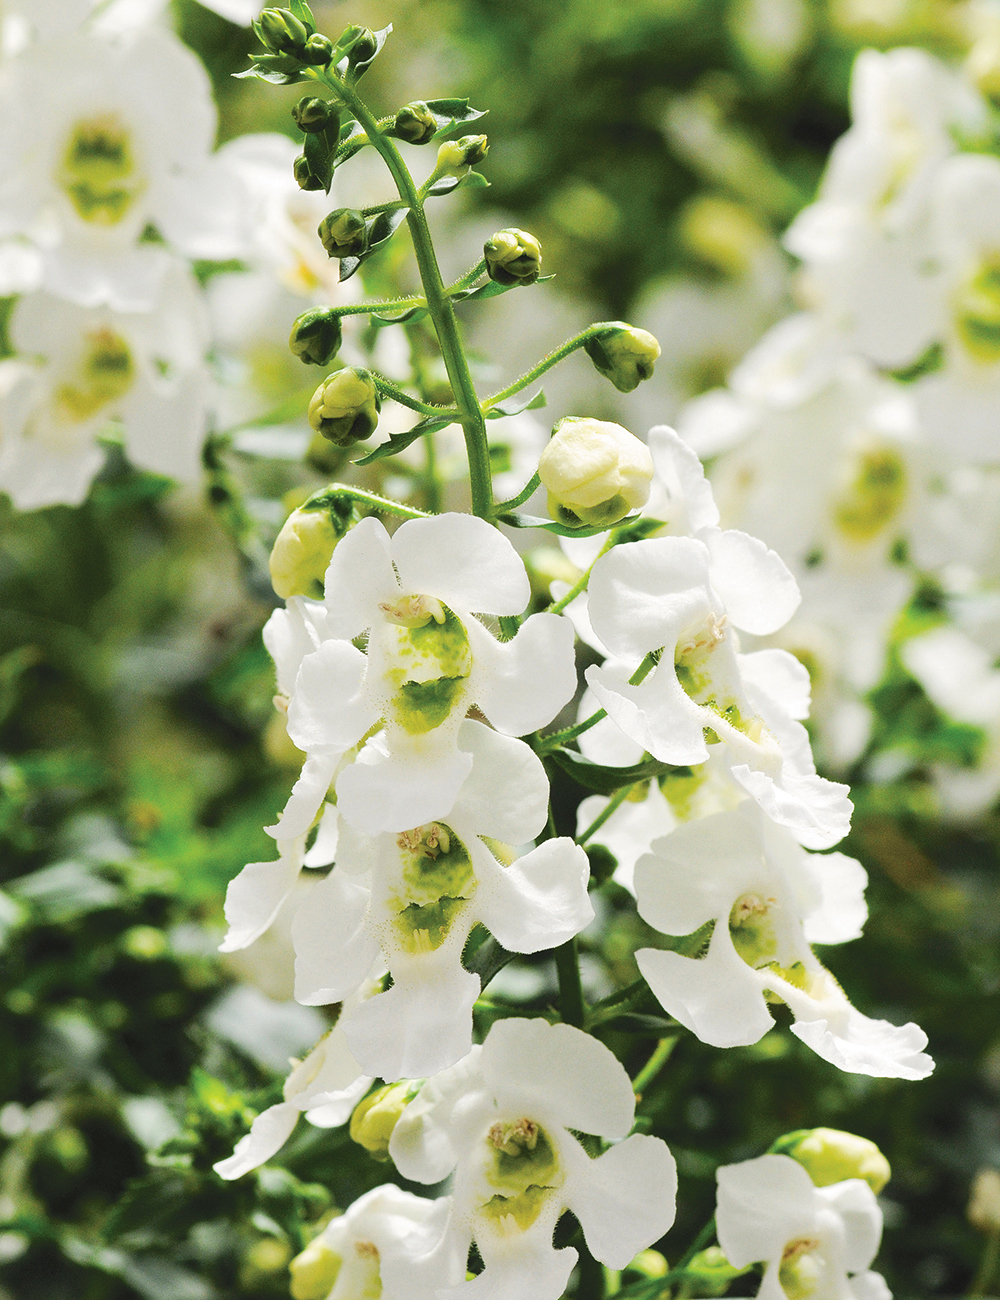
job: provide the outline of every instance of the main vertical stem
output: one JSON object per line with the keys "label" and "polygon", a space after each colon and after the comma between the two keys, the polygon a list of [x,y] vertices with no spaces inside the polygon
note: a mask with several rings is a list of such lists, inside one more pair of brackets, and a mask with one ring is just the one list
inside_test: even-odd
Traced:
{"label": "main vertical stem", "polygon": [[351,90],[336,82],[330,82],[338,95],[343,98],[372,143],[387,164],[401,198],[408,207],[407,219],[430,316],[434,324],[463,428],[469,465],[473,513],[485,518],[490,517],[493,505],[492,481],[486,425],[462,343],[452,301],[446,293],[420,197],[404,161],[390,138],[380,132],[376,119]]}

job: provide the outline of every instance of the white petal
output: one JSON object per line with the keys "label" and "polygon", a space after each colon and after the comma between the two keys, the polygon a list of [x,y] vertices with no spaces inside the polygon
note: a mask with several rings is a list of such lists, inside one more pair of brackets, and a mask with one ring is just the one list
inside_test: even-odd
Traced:
{"label": "white petal", "polygon": [[823,1059],[848,1072],[888,1078],[920,1079],[928,1077],[934,1069],[933,1059],[921,1050],[927,1045],[927,1035],[913,1022],[899,1027],[885,1021],[870,1019],[850,1006],[845,1025],[839,1021],[796,1019],[790,1030]]}
{"label": "white petal", "polygon": [[389,1154],[403,1178],[432,1185],[442,1180],[454,1169],[458,1157],[453,1119],[456,1108],[467,1106],[469,1100],[482,1086],[480,1063],[482,1048],[476,1045],[463,1060],[425,1083],[416,1097],[405,1109],[394,1129],[389,1145]]}
{"label": "white petal", "polygon": [[716,1175],[718,1184],[717,1223],[719,1244],[730,1262],[739,1269],[753,1262],[780,1259],[785,1244],[792,1238],[809,1234],[816,1221],[816,1199],[814,1184],[803,1166],[788,1156],[767,1154],[758,1158],[719,1168]]}
{"label": "white petal", "polygon": [[583,930],[595,917],[587,892],[590,869],[586,853],[569,838],[561,837],[546,842],[506,867],[502,866],[483,845],[473,848],[477,880],[474,909],[479,919],[506,949],[521,953],[532,953],[558,946]]}
{"label": "white petal", "polygon": [[697,765],[709,759],[708,748],[704,739],[702,711],[684,692],[670,666],[657,667],[641,684],[632,685],[622,681],[603,668],[592,666],[586,670],[586,680],[594,695],[616,725],[627,735],[660,761],[681,766]]}
{"label": "white petal", "polygon": [[629,1132],[634,1114],[635,1100],[627,1073],[611,1051],[591,1035],[566,1024],[551,1025],[540,1019],[510,1018],[495,1022],[483,1046],[481,1065],[484,1078],[500,1098],[514,1086],[520,1099],[536,1096],[544,1109],[557,1115],[564,1126],[611,1139],[624,1137]]}
{"label": "white petal", "polygon": [[306,1005],[326,1005],[341,1001],[357,990],[366,977],[379,949],[377,939],[369,932],[366,922],[370,890],[336,868],[313,888],[307,905],[299,908],[292,923],[292,937],[295,950],[295,997]]}
{"label": "white petal", "polygon": [[303,658],[317,648],[320,642],[319,629],[327,614],[323,604],[297,596],[288,601],[287,608],[274,610],[264,626],[262,634],[265,646],[275,663],[278,691],[290,697],[294,689],[296,677]]}
{"label": "white petal", "polygon": [[472,769],[461,788],[455,807],[455,819],[475,829],[474,833],[515,845],[523,844],[537,836],[547,822],[549,783],[542,762],[527,744],[490,729],[477,721],[467,720],[462,723],[458,739],[460,749],[472,755]]}
{"label": "white petal", "polygon": [[439,1300],[557,1300],[564,1295],[570,1276],[579,1254],[572,1246],[557,1250],[550,1248],[529,1252],[511,1252],[511,1256],[493,1260],[476,1278],[438,1292]]}
{"label": "white petal", "polygon": [[843,943],[860,937],[869,912],[863,895],[868,880],[867,873],[858,861],[840,853],[809,855],[810,867],[821,890],[822,904],[803,919],[806,942],[821,944]]}
{"label": "white petal", "polygon": [[574,629],[569,620],[557,614],[539,613],[528,617],[510,642],[499,642],[476,620],[470,620],[467,627],[473,657],[474,701],[498,731],[517,736],[527,734],[547,724],[572,699],[577,683],[574,653]]}
{"label": "white petal", "polygon": [[[579,736],[577,743],[584,756],[592,761],[605,766],[630,766],[641,762],[646,752],[643,746],[626,734],[609,716],[601,720]],[[578,710],[577,721],[584,721],[602,706],[589,687],[585,691]],[[632,670],[627,667],[623,673],[609,668],[606,662],[603,668],[616,680],[626,680]]]}
{"label": "white petal", "polygon": [[448,816],[473,765],[472,755],[442,743],[440,737],[428,737],[422,753],[391,753],[374,740],[367,742],[355,762],[342,771],[336,785],[339,813],[352,825],[369,835],[387,831],[399,832]]}
{"label": "white petal", "polygon": [[808,670],[795,656],[781,649],[769,648],[737,656],[742,681],[764,693],[791,717],[798,720],[808,717],[811,700],[811,683]]}
{"label": "white petal", "polygon": [[883,1217],[875,1195],[868,1183],[858,1178],[854,1178],[816,1189],[817,1198],[840,1216],[845,1228],[844,1240],[843,1265],[850,1274],[868,1269],[878,1252],[881,1240]]}
{"label": "white petal", "polygon": [[703,529],[715,527],[719,522],[719,512],[714,500],[711,486],[705,478],[704,469],[696,452],[669,426],[659,425],[649,429],[648,444],[656,472],[651,502],[643,511],[645,517],[663,518],[673,534],[697,534]]}
{"label": "white petal", "polygon": [[398,599],[399,588],[390,557],[390,538],[383,525],[372,516],[368,516],[355,526],[336,546],[326,575],[325,592],[330,634],[350,641],[369,627],[378,615],[378,604]]}
{"label": "white petal", "polygon": [[228,885],[225,903],[225,913],[229,929],[219,951],[231,952],[246,948],[270,927],[297,880],[301,869],[303,842],[299,839],[278,844],[280,856],[277,861],[248,864]]}
{"label": "white petal", "polygon": [[879,1273],[868,1271],[849,1279],[847,1284],[853,1300],[892,1300],[892,1294],[883,1277]]}
{"label": "white petal", "polygon": [[180,377],[169,397],[160,396],[147,388],[136,388],[123,414],[128,455],[133,464],[168,477],[190,482],[199,480],[203,471],[201,455],[207,424],[208,374],[199,372]]}
{"label": "white petal", "polygon": [[313,825],[316,815],[326,796],[341,756],[340,752],[315,754],[307,757],[299,777],[296,781],[285,807],[276,824],[265,828],[268,834],[279,840],[306,835]]}
{"label": "white petal", "polygon": [[250,1131],[238,1142],[233,1155],[216,1163],[213,1167],[222,1179],[231,1180],[238,1178],[263,1164],[278,1152],[290,1136],[299,1118],[300,1111],[293,1103],[283,1102],[266,1109],[254,1119]]}
{"label": "white petal", "polygon": [[796,581],[780,557],[760,540],[737,530],[722,531],[711,530],[701,535],[710,552],[710,583],[722,600],[731,621],[742,630],[757,635],[769,635],[785,625],[800,604],[801,598]]}
{"label": "white petal", "polygon": [[418,960],[406,962],[405,979],[399,979],[391,988],[359,1004],[344,1020],[344,1029],[352,1052],[367,1072],[388,1081],[431,1076],[451,1066],[468,1054],[472,1044],[472,1007],[480,991],[480,977],[462,969],[454,956],[446,962],[425,962]]}
{"label": "white petal", "polygon": [[308,868],[321,868],[333,863],[336,856],[339,836],[337,811],[334,804],[324,803],[314,843],[304,856],[303,865]]}
{"label": "white petal", "polygon": [[[593,842],[606,846],[618,862],[613,879],[634,894],[634,874],[637,861],[649,851],[652,843],[672,831],[678,825],[675,816],[655,779],[650,783],[647,797],[639,803],[626,799],[606,820],[593,837]],[[577,810],[577,839],[608,806],[609,799],[595,794],[583,800]]]}
{"label": "white petal", "polygon": [[434,596],[454,609],[501,615],[516,615],[526,607],[530,596],[530,586],[523,562],[508,539],[496,528],[473,515],[449,513],[431,518],[407,521],[392,536],[392,555],[404,590],[408,593],[422,593]]}
{"label": "white petal", "polygon": [[288,711],[288,733],[292,743],[305,752],[321,749],[344,751],[356,744],[378,718],[378,710],[367,701],[362,691],[367,669],[367,657],[347,641],[329,640],[302,659]]}
{"label": "white petal", "polygon": [[726,923],[716,924],[707,954],[701,959],[689,958],[674,952],[646,948],[638,950],[635,955],[639,969],[662,1006],[702,1041],[717,1047],[749,1045],[758,1041],[774,1024],[753,971],[734,950]]}
{"label": "white petal", "polygon": [[769,817],[792,830],[805,847],[813,849],[830,848],[848,833],[853,806],[848,796],[849,786],[830,781],[813,773],[786,773],[783,769],[780,787],[767,773],[752,770],[744,764],[736,764],[731,769],[733,778],[747,791]]}
{"label": "white petal", "polygon": [[642,1250],[652,1245],[670,1228],[674,1220],[677,1183],[676,1164],[666,1144],[658,1138],[635,1134],[592,1161],[581,1151],[582,1160],[573,1159],[572,1173],[565,1192],[567,1206],[580,1221],[588,1247],[595,1258],[610,1268],[622,1269]]}

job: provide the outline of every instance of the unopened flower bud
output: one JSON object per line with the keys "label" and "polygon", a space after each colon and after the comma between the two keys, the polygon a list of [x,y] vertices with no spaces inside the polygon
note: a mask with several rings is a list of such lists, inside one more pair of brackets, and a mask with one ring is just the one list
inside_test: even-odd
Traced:
{"label": "unopened flower bud", "polygon": [[324,66],[329,63],[333,53],[333,44],[328,37],[320,33],[315,33],[308,37],[301,55],[303,62],[315,66]]}
{"label": "unopened flower bud", "polygon": [[968,1221],[980,1231],[991,1234],[1000,1231],[1000,1172],[989,1167],[979,1170],[973,1182],[967,1212]]}
{"label": "unopened flower bud", "polygon": [[349,1129],[351,1139],[366,1149],[378,1160],[387,1160],[389,1142],[396,1124],[410,1099],[409,1084],[404,1082],[384,1086],[361,1101],[352,1114]]}
{"label": "unopened flower bud", "polygon": [[430,142],[437,130],[437,121],[425,102],[415,101],[398,110],[394,120],[393,132],[399,138],[417,146]]}
{"label": "unopened flower bud", "polygon": [[368,231],[365,219],[361,212],[353,209],[343,208],[332,212],[319,224],[318,231],[321,242],[330,257],[343,258],[350,256],[361,257],[368,248]]}
{"label": "unopened flower bud", "polygon": [[789,1155],[805,1168],[816,1186],[822,1187],[853,1178],[864,1179],[877,1195],[889,1180],[891,1173],[889,1163],[874,1142],[857,1135],[828,1128],[821,1127],[809,1130],[798,1130],[782,1136],[771,1146],[771,1153]]}
{"label": "unopened flower bud", "polygon": [[279,8],[265,8],[261,13],[258,21],[262,40],[274,52],[298,56],[302,53],[310,33],[303,23],[288,10]]}
{"label": "unopened flower bud", "polygon": [[571,526],[611,526],[635,508],[643,506],[648,499],[654,469],[651,455],[645,444],[620,425],[589,418],[567,417],[557,423],[539,461],[538,471],[541,482],[547,489],[549,510],[554,518]]}
{"label": "unopened flower bud", "polygon": [[377,40],[370,28],[353,25],[342,34],[339,43],[342,49],[347,37],[357,35],[348,53],[349,61],[353,64],[362,63],[372,59],[377,52]]}
{"label": "unopened flower bud", "polygon": [[341,321],[339,315],[330,308],[315,307],[301,314],[294,323],[289,340],[289,346],[292,353],[306,364],[327,365],[339,351],[342,341]]}
{"label": "unopened flower bud", "polygon": [[335,111],[329,101],[317,97],[303,96],[291,110],[293,119],[300,130],[306,133],[317,133],[324,130],[333,118]]}
{"label": "unopened flower bud", "polygon": [[539,241],[529,233],[512,227],[496,233],[484,246],[486,268],[489,278],[505,286],[517,284],[531,284],[537,280],[541,270],[541,251]]}
{"label": "unopened flower bud", "polygon": [[272,585],[277,595],[286,600],[297,595],[322,599],[325,575],[337,543],[346,531],[346,526],[338,531],[331,511],[326,506],[318,508],[301,507],[293,511],[284,524],[274,544],[269,561]]}
{"label": "unopened flower bud", "polygon": [[346,447],[370,437],[377,426],[381,400],[375,383],[367,370],[356,367],[349,367],[332,373],[318,388],[309,403],[308,418],[313,429],[338,447]]}
{"label": "unopened flower bud", "polygon": [[707,1297],[716,1297],[724,1295],[735,1278],[745,1271],[732,1266],[719,1246],[712,1246],[700,1252],[693,1257],[685,1268],[685,1283],[697,1295]]}
{"label": "unopened flower bud", "polygon": [[631,392],[642,381],[652,377],[655,362],[661,354],[660,345],[652,334],[622,322],[614,322],[609,325],[608,332],[587,341],[584,347],[599,372],[611,381],[620,392]]}
{"label": "unopened flower bud", "polygon": [[293,167],[293,173],[296,181],[300,188],[307,191],[321,190],[325,188],[321,179],[314,174],[304,154],[296,158]]}
{"label": "unopened flower bud", "polygon": [[292,1300],[326,1300],[334,1286],[342,1264],[341,1256],[332,1250],[321,1237],[317,1237],[299,1254],[290,1261],[289,1268],[291,1274],[290,1289]]}
{"label": "unopened flower bud", "polygon": [[486,135],[469,135],[456,140],[444,142],[439,148],[436,169],[438,175],[452,175],[460,177],[466,174],[470,168],[483,160],[488,152],[488,141]]}

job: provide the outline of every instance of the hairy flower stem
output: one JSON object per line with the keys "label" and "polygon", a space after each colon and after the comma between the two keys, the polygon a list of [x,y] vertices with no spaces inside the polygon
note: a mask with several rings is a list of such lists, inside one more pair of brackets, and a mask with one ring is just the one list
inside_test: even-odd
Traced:
{"label": "hairy flower stem", "polygon": [[516,394],[583,345],[591,338],[607,330],[607,325],[602,323],[590,326],[568,340],[541,359],[538,363],[511,384],[486,399],[482,405],[487,409],[494,406],[499,402]]}
{"label": "hairy flower stem", "polygon": [[406,165],[392,140],[380,131],[377,120],[352,90],[336,78],[326,74],[327,83],[350,109],[387,165],[402,200],[408,208],[407,219],[429,312],[435,328],[458,411],[458,421],[463,428],[469,465],[473,513],[482,518],[490,519],[493,503],[491,470],[485,421],[465,354],[453,305],[447,293],[436,257],[421,198]]}

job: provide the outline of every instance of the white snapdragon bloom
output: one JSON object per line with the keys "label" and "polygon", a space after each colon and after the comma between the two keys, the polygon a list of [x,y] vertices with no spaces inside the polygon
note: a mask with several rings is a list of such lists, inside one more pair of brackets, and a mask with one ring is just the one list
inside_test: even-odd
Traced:
{"label": "white snapdragon bloom", "polygon": [[119,310],[150,311],[171,261],[164,246],[139,241],[151,225],[178,254],[220,260],[239,252],[242,244],[240,189],[212,153],[217,118],[208,77],[199,59],[168,31],[150,27],[120,43],[80,33],[30,47],[5,67],[0,87],[4,123],[0,136],[0,238],[21,239],[24,253],[35,250],[37,286],[88,307],[106,303]]}
{"label": "white snapdragon bloom", "polygon": [[[469,706],[476,705],[497,730],[509,735],[523,735],[547,723],[571,697],[576,686],[572,624],[555,614],[530,615],[510,642],[499,642],[471,612],[510,616],[522,610],[530,597],[525,567],[508,540],[486,522],[469,515],[447,514],[404,523],[391,538],[378,520],[366,517],[338,544],[327,572],[323,642],[301,662],[289,707],[289,736],[331,780],[336,763],[332,757],[363,743],[356,761],[343,769],[336,783],[338,808],[344,819],[366,834],[408,830],[447,815],[473,763],[457,742]],[[303,833],[311,824],[324,790],[322,778],[314,786],[314,800],[295,799],[271,833],[281,840]],[[367,633],[366,654],[351,642]]]}
{"label": "white snapdragon bloom", "polygon": [[755,1159],[721,1167],[717,1172],[718,1189],[717,1222],[719,1242],[729,1262],[739,1269],[758,1261],[766,1266],[757,1296],[763,1300],[892,1300],[882,1276],[869,1270],[881,1240],[882,1214],[873,1191],[864,1179],[854,1178],[817,1188],[804,1168],[788,1155],[768,1154]]}
{"label": "white snapdragon bloom", "polygon": [[884,1077],[923,1078],[934,1066],[922,1052],[927,1036],[913,1023],[901,1027],[867,1018],[853,1008],[839,986],[812,953],[810,943],[835,944],[859,937],[867,912],[862,896],[867,877],[859,863],[841,854],[809,854],[749,800],[736,809],[678,827],[637,864],[635,878],[638,913],[663,934],[689,937],[689,952],[640,949],[635,956],[640,969],[662,1006],[706,1042],[718,1047],[756,1043],[773,1025],[767,1001],[785,1002],[795,1019],[791,1031],[824,1059],[846,1071]]}
{"label": "white snapdragon bloom", "polygon": [[436,1300],[443,1288],[455,1285],[465,1274],[465,1261],[453,1249],[441,1248],[440,1239],[451,1209],[451,1197],[430,1200],[418,1197],[389,1183],[373,1189],[354,1202],[343,1215],[335,1217],[290,1265],[292,1297],[320,1297],[324,1300],[368,1300],[371,1296],[387,1300]]}
{"label": "white snapdragon bloom", "polygon": [[8,492],[18,508],[26,510],[57,503],[80,504],[105,457],[97,441],[111,420],[120,421],[128,456],[136,466],[188,482],[200,476],[208,388],[204,308],[199,291],[187,271],[174,262],[162,283],[152,312],[119,312],[106,307],[85,308],[39,292],[18,301],[9,322],[11,337],[22,358],[4,364],[17,370],[17,382],[0,393],[0,489]]}
{"label": "white snapdragon bloom", "polygon": [[213,1167],[222,1178],[232,1180],[244,1175],[272,1158],[288,1140],[302,1114],[315,1127],[335,1127],[346,1123],[356,1105],[368,1091],[373,1081],[373,1077],[364,1075],[351,1053],[339,1023],[325,1035],[302,1061],[291,1060],[292,1069],[283,1086],[283,1100],[260,1113],[254,1120],[250,1130],[238,1143],[232,1156],[218,1162]]}
{"label": "white snapdragon bloom", "polygon": [[[636,1101],[626,1072],[607,1047],[578,1029],[542,1020],[506,1019],[494,1024],[484,1044],[456,1066],[429,1081],[401,1115],[390,1140],[389,1153],[404,1178],[434,1184],[454,1171],[450,1222],[443,1241],[463,1257],[473,1239],[486,1268],[476,1279],[439,1294],[487,1300],[558,1300],[578,1255],[574,1248],[553,1249],[552,1236],[558,1218],[567,1208],[577,1217],[592,1255],[610,1268],[623,1268],[637,1253],[657,1240],[673,1222],[676,1179],[674,1160],[661,1139],[630,1133]],[[593,1160],[569,1130],[597,1135],[616,1144]]]}
{"label": "white snapdragon bloom", "polygon": [[365,836],[342,826],[335,870],[314,890],[292,924],[296,956],[296,998],[305,1004],[324,1005],[351,995],[380,953],[393,978],[392,987],[357,1006],[342,1019],[353,1052],[369,1072],[387,1080],[429,1076],[463,1058],[472,1045],[472,1006],[480,991],[480,977],[462,968],[462,952],[472,926],[480,921],[508,951],[527,953],[558,946],[583,929],[595,916],[587,894],[589,867],[585,852],[566,838],[549,840],[517,859],[511,846],[526,843],[541,831],[547,819],[548,783],[542,764],[527,745],[466,720],[458,737],[463,751],[472,755],[473,765],[446,818],[396,834]]}
{"label": "white snapdragon bloom", "polygon": [[[701,764],[710,757],[706,737],[727,747],[733,777],[776,820],[790,827],[808,848],[830,847],[846,834],[851,808],[846,789],[816,775],[805,730],[797,720],[808,712],[808,673],[791,655],[775,649],[740,655],[734,645],[733,627],[761,636],[783,627],[799,602],[796,584],[780,559],[760,542],[742,533],[705,530],[702,539],[682,537],[656,538],[618,547],[596,561],[589,582],[589,614],[598,637],[626,666],[618,669],[591,667],[585,675],[594,695],[620,729],[660,761],[681,766]],[[628,670],[659,651],[655,666],[641,683],[630,684]]]}

